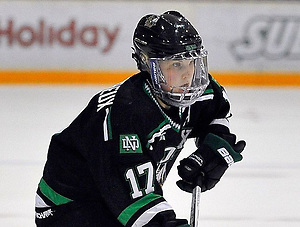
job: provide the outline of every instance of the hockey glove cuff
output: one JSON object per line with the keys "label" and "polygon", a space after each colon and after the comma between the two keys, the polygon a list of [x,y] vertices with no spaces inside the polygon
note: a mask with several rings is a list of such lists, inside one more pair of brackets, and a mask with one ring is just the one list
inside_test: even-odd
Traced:
{"label": "hockey glove cuff", "polygon": [[177,182],[178,187],[187,192],[192,192],[193,189],[198,183],[194,181],[200,176],[202,177],[201,184],[202,191],[208,190],[214,187],[219,181],[229,166],[236,162],[241,161],[243,157],[240,153],[242,152],[246,144],[245,141],[240,141],[236,143],[236,139],[235,135],[231,134],[221,137],[211,133],[209,133],[205,138],[202,145],[192,154],[188,157],[180,161],[180,165],[178,167],[178,174],[183,179]]}

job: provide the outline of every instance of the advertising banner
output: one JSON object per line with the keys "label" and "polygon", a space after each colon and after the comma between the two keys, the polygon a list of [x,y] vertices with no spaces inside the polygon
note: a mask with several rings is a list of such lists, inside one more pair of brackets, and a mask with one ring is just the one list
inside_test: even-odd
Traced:
{"label": "advertising banner", "polygon": [[160,14],[167,10],[178,10],[192,22],[202,36],[205,48],[208,50],[209,68],[217,76],[230,77],[237,84],[243,83],[252,85],[259,75],[261,83],[281,84],[300,85],[300,3],[273,3],[249,2],[245,3],[195,2],[165,2],[119,1],[17,1],[0,1],[0,82],[5,83],[42,82],[72,83],[116,82],[137,71],[135,63],[131,56],[132,37],[136,24],[142,16],[152,13]]}

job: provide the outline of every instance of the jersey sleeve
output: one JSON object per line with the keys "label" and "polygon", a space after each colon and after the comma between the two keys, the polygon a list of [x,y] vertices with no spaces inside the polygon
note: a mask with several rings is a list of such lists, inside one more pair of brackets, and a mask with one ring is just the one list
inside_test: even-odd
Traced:
{"label": "jersey sleeve", "polygon": [[232,115],[230,109],[230,101],[228,97],[227,93],[224,87],[222,86],[212,77],[211,82],[212,80],[212,87],[214,87],[214,89],[216,97],[216,101],[217,105],[215,114],[213,115],[214,117],[209,124],[209,133],[219,134],[222,133],[229,133],[230,129],[229,119]]}
{"label": "jersey sleeve", "polygon": [[200,101],[196,102],[191,108],[191,124],[193,127],[193,132],[191,133],[191,137],[197,138],[198,143],[202,143],[205,137],[208,133],[218,134],[217,135],[230,133],[229,117],[231,117],[230,106],[230,102],[226,92],[224,88],[210,75],[210,83],[203,95],[201,97]]}

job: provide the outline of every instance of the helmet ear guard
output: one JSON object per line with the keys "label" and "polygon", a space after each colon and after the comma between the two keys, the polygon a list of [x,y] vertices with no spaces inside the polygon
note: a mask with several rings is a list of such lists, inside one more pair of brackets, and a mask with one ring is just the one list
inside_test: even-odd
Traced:
{"label": "helmet ear guard", "polygon": [[149,69],[148,62],[147,64],[148,59],[147,55],[140,50],[137,49],[139,48],[133,47],[132,48],[133,52],[132,54],[132,58],[136,61],[137,67],[140,71],[148,71],[149,73]]}

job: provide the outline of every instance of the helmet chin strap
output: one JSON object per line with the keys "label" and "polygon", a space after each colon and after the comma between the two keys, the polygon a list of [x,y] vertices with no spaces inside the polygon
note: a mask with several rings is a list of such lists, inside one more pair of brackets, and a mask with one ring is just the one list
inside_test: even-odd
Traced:
{"label": "helmet chin strap", "polygon": [[166,103],[161,99],[157,96],[156,97],[156,98],[161,107],[163,107],[165,109],[169,109],[172,107],[170,105]]}

